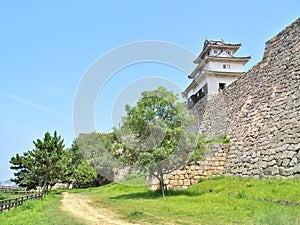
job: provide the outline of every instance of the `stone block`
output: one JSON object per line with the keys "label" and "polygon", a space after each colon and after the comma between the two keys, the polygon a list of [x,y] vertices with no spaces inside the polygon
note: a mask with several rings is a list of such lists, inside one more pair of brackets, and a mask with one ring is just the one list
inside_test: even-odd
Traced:
{"label": "stone block", "polygon": [[191,180],[191,185],[198,183],[198,180]]}
{"label": "stone block", "polygon": [[277,164],[276,160],[273,160],[268,163],[270,167],[271,166],[276,165]]}
{"label": "stone block", "polygon": [[296,157],[294,157],[293,159],[292,157],[291,163],[290,161],[289,166],[291,166],[292,167],[296,165],[298,161]]}
{"label": "stone block", "polygon": [[178,180],[173,179],[175,180],[170,180],[170,185],[175,186],[179,185]]}
{"label": "stone block", "polygon": [[195,165],[191,165],[190,168],[191,172],[192,171],[196,170],[196,166]]}
{"label": "stone block", "polygon": [[275,160],[274,159],[275,157],[275,153],[274,155],[270,155],[269,157],[269,161]]}
{"label": "stone block", "polygon": [[269,167],[264,170],[265,175],[271,175],[272,173],[272,167]]}
{"label": "stone block", "polygon": [[296,154],[297,153],[293,151],[289,151],[287,154],[287,158],[292,159]]}
{"label": "stone block", "polygon": [[183,184],[187,186],[191,185],[191,181],[189,179],[185,179]]}
{"label": "stone block", "polygon": [[288,169],[281,167],[279,167],[279,174],[283,176],[289,176],[293,174],[294,173],[293,168],[288,168]]}
{"label": "stone block", "polygon": [[194,174],[190,174],[188,178],[189,179],[191,180],[194,179]]}
{"label": "stone block", "polygon": [[261,161],[261,166],[263,169],[267,168],[268,164],[267,162],[263,161],[262,163]]}
{"label": "stone block", "polygon": [[172,185],[168,185],[166,186],[167,190],[174,190],[174,187]]}
{"label": "stone block", "polygon": [[258,162],[259,160],[257,157],[255,158],[250,159],[250,162],[248,163],[254,164]]}
{"label": "stone block", "polygon": [[262,160],[265,161],[269,161],[269,156],[267,155],[268,156],[264,156]]}
{"label": "stone block", "polygon": [[269,156],[274,156],[276,154],[276,150],[274,149],[270,149],[269,154]]}
{"label": "stone block", "polygon": [[[295,145],[295,150],[300,150],[300,141],[299,143]],[[300,103],[300,100],[299,101]]]}
{"label": "stone block", "polygon": [[293,173],[295,174],[299,173],[300,175],[300,163],[296,165],[293,169]]}
{"label": "stone block", "polygon": [[179,175],[179,180],[183,180],[185,177],[185,175]]}
{"label": "stone block", "polygon": [[282,164],[282,160],[281,159],[277,159],[277,166],[281,166]]}
{"label": "stone block", "polygon": [[287,150],[291,150],[289,151],[294,150],[295,150],[295,145],[294,144],[290,144],[287,148]]}
{"label": "stone block", "polygon": [[186,174],[186,169],[183,169],[178,172],[179,175],[183,175]]}
{"label": "stone block", "polygon": [[217,166],[216,169],[220,171],[223,171],[224,169],[224,167],[222,166]]}
{"label": "stone block", "polygon": [[291,160],[286,158],[287,159],[283,159],[282,165],[283,167],[287,167],[289,164]]}
{"label": "stone block", "polygon": [[272,167],[271,170],[271,175],[273,176],[279,174],[279,170],[278,165],[277,167],[276,165]]}

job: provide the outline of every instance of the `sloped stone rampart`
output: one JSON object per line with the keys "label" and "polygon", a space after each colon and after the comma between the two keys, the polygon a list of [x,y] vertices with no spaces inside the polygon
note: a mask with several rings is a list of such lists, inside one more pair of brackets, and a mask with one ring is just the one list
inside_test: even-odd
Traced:
{"label": "sloped stone rampart", "polygon": [[240,176],[260,178],[275,177],[286,177],[291,178],[300,176],[300,36],[300,18],[281,32],[266,43],[263,59],[235,82],[230,85],[223,91],[206,103],[205,111],[202,116],[201,129],[210,137],[225,133],[229,135],[231,141],[227,157],[224,168],[224,174]]}

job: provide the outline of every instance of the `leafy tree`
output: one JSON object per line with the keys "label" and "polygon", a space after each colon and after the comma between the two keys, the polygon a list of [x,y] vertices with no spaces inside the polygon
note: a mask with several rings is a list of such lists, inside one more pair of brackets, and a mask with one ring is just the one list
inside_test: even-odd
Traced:
{"label": "leafy tree", "polygon": [[100,183],[98,177],[99,177],[96,172],[94,168],[89,165],[86,160],[83,156],[82,153],[79,148],[78,143],[78,139],[79,138],[75,139],[72,145],[67,151],[68,159],[69,159],[68,163],[68,167],[70,172],[69,177],[72,182],[74,182],[74,186],[77,187],[87,187],[96,186]]}
{"label": "leafy tree", "polygon": [[110,182],[114,180],[115,171],[119,166],[118,161],[114,158],[113,149],[113,145],[115,138],[114,133],[108,134],[90,133],[88,134],[84,134],[77,138],[76,141],[79,150],[82,155],[88,164],[92,166],[96,171],[98,176],[97,181],[98,179],[99,184],[105,184]]}
{"label": "leafy tree", "polygon": [[70,148],[68,148],[66,152],[68,160],[67,164],[68,172],[69,170],[68,178],[69,176],[69,181],[72,182],[77,179],[75,174],[78,166],[79,165],[84,161],[85,161],[80,151],[76,140],[74,140]]}
{"label": "leafy tree", "polygon": [[164,182],[164,175],[178,168],[189,159],[189,155],[196,145],[196,135],[189,131],[194,118],[188,112],[185,103],[177,101],[179,97],[161,86],[157,90],[143,92],[140,99],[135,106],[131,107],[128,105],[125,107],[127,114],[123,119],[123,124],[120,130],[114,129],[119,142],[115,147],[117,153],[120,159],[130,165],[136,166],[149,172],[159,180],[161,193],[165,197]]}
{"label": "leafy tree", "polygon": [[37,187],[38,186],[42,186],[44,190],[48,189],[48,186],[52,186],[59,181],[64,181],[68,173],[67,168],[67,162],[68,158],[64,149],[64,140],[61,139],[61,136],[58,136],[56,130],[53,136],[48,132],[46,132],[42,140],[38,139],[32,143],[34,143],[35,147],[33,150],[26,152],[22,155],[17,154],[16,156],[11,158],[10,162],[12,165],[10,168],[17,171],[12,181],[23,187],[27,187],[28,189]]}
{"label": "leafy tree", "polygon": [[97,174],[95,170],[85,161],[82,161],[77,167],[75,171],[75,176],[78,187],[89,187],[94,186],[97,178]]}

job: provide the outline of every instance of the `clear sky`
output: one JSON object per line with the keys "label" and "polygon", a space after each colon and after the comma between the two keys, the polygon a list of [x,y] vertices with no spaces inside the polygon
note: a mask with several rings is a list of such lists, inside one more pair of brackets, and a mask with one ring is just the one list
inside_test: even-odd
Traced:
{"label": "clear sky", "polygon": [[[119,1],[114,0],[108,1],[92,0],[82,1],[44,1],[30,0],[26,1],[6,0],[0,0],[0,103],[1,107],[0,116],[0,180],[6,180],[13,176],[9,168],[9,159],[16,154],[30,150],[34,147],[32,141],[42,137],[46,131],[52,132],[56,130],[65,139],[66,147],[70,146],[75,137],[72,122],[73,104],[76,92],[82,78],[94,61],[111,50],[128,43],[147,40],[154,40],[170,42],[185,48],[197,55],[202,49],[205,38],[214,39],[222,39],[226,42],[242,43],[242,48],[238,51],[237,56],[252,56],[251,61],[245,66],[246,70],[261,60],[263,53],[265,41],[271,38],[300,16],[300,0],[270,1],[173,1],[165,0],[139,1],[135,0]],[[174,83],[182,91],[190,82],[185,73],[169,66],[157,63],[139,63],[125,68],[114,74],[101,91],[95,104],[95,118],[96,130],[100,132],[110,131],[114,124],[112,120],[115,109],[114,103],[118,101],[118,106],[136,100],[130,95],[128,99],[119,100],[121,95],[126,97],[126,89],[136,89],[141,78],[158,77]]]}

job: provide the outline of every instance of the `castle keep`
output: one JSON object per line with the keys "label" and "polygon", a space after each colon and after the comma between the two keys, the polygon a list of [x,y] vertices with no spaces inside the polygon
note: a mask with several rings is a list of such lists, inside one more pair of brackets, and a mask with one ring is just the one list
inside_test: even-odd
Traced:
{"label": "castle keep", "polygon": [[229,44],[224,42],[223,40],[219,41],[205,40],[203,50],[194,62],[197,65],[194,71],[187,77],[193,80],[190,85],[186,89],[182,95],[188,99],[188,108],[191,108],[204,97],[208,95],[216,94],[222,90],[227,86],[239,78],[243,75],[243,68],[244,64],[250,60],[250,57],[235,57],[234,55],[236,51],[240,48],[241,44]]}
{"label": "castle keep", "polygon": [[[197,182],[200,177],[208,177],[218,175],[224,175],[261,178],[275,177],[290,178],[300,178],[300,18],[299,18],[266,43],[263,59],[243,75],[239,69],[239,75],[232,71],[228,71],[228,80],[224,81],[220,79],[220,74],[227,71],[212,71],[217,66],[212,64],[220,61],[221,69],[233,69],[225,65],[235,62],[240,66],[248,61],[249,57],[235,59],[232,55],[239,45],[229,45],[223,42],[215,42],[207,41],[201,54],[195,62],[199,63],[195,70],[190,76],[193,80],[191,84],[183,94],[189,99],[189,108],[196,116],[198,120],[197,126],[209,137],[214,137],[226,133],[230,138],[230,144],[226,145],[209,146],[209,150],[203,161],[191,162],[183,168],[167,176],[165,180],[168,189],[181,189],[186,188],[190,185]],[[210,89],[210,78],[215,76],[214,88]],[[222,53],[213,51],[222,45]],[[209,95],[211,89],[214,95]],[[228,62],[223,64],[225,58]],[[231,52],[226,52],[229,48]]]}

